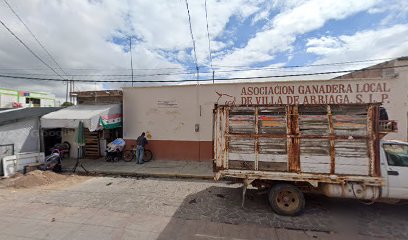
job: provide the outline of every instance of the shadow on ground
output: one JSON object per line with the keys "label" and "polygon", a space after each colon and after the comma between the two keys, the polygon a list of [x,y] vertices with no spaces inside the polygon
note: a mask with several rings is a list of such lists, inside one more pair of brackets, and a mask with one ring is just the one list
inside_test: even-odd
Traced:
{"label": "shadow on ground", "polygon": [[242,191],[240,187],[223,187],[213,186],[194,194],[187,196],[179,207],[166,227],[162,232],[158,239],[169,239],[169,236],[174,236],[180,233],[188,231],[184,228],[192,227],[184,225],[182,220],[202,220],[199,222],[204,222],[237,225],[252,225],[277,228],[295,229],[304,231],[354,233],[369,237],[384,237],[388,239],[408,239],[408,233],[407,229],[408,223],[408,205],[390,205],[378,203],[368,206],[354,200],[333,199],[322,196],[312,195],[306,195],[306,207],[304,212],[301,216],[291,217],[281,216],[274,213],[269,206],[266,193],[263,194],[254,189],[248,190],[246,199],[245,208],[241,208],[241,195]]}

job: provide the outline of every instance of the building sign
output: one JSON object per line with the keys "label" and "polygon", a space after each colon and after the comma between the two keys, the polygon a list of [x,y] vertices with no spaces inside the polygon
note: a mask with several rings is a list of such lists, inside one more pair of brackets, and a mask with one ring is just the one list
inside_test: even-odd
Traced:
{"label": "building sign", "polygon": [[176,100],[158,100],[157,103],[158,108],[169,108],[173,109],[178,108],[178,104],[177,104]]}
{"label": "building sign", "polygon": [[26,91],[19,91],[19,96],[25,97],[29,97],[30,95],[30,93]]}
{"label": "building sign", "polygon": [[[286,84],[277,84],[262,86],[258,84],[255,86],[243,86],[240,93],[239,100],[234,97],[233,100],[229,99],[225,102],[218,102],[221,104],[233,104],[252,105],[275,104],[342,104],[365,103],[374,103],[376,102],[389,103],[389,100],[391,89],[388,82],[347,83],[341,82],[343,83],[328,83],[304,84],[300,83]],[[220,92],[216,94],[220,96]]]}

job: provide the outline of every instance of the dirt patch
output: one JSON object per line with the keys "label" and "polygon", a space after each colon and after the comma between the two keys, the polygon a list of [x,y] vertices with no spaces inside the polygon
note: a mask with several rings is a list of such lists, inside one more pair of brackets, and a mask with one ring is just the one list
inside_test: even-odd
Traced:
{"label": "dirt patch", "polygon": [[45,171],[35,170],[24,175],[19,173],[12,177],[6,179],[0,180],[0,187],[11,188],[29,188],[39,186],[48,185],[63,181],[70,180],[70,181],[79,176],[69,175],[64,175],[55,173],[51,171]]}

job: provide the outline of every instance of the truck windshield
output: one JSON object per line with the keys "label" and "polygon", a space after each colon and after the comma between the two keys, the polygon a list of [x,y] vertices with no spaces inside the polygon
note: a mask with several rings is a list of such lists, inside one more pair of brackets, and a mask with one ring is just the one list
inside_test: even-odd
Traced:
{"label": "truck windshield", "polygon": [[387,160],[389,166],[397,166],[408,167],[408,145],[396,144],[384,144],[383,147],[386,154]]}

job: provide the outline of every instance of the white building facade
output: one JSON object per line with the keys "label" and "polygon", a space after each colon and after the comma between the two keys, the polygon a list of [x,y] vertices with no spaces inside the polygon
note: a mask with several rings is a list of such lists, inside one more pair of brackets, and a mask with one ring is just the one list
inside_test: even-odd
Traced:
{"label": "white building facade", "polygon": [[0,108],[9,108],[32,107],[56,107],[57,105],[55,95],[49,93],[37,92],[22,91],[2,88],[0,88]]}
{"label": "white building facade", "polygon": [[142,132],[146,132],[149,143],[149,147],[153,152],[156,159],[171,160],[212,160],[213,109],[215,104],[243,105],[288,104],[351,104],[380,102],[387,111],[389,118],[398,122],[398,132],[387,135],[388,139],[407,141],[408,132],[408,67],[403,67],[408,61],[395,61],[390,63],[397,67],[391,72],[389,68],[381,70],[379,74],[368,77],[307,81],[270,81],[245,83],[213,84],[148,87],[129,87],[123,89],[123,107],[124,121],[123,136],[129,146],[135,145],[135,140]]}

